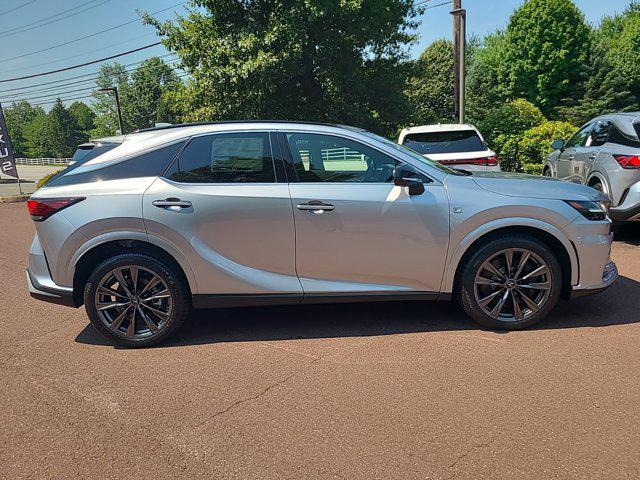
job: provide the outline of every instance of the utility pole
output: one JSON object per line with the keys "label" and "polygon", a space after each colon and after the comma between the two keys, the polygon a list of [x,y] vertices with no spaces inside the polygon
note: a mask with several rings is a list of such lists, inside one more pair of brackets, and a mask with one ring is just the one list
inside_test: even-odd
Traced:
{"label": "utility pole", "polygon": [[465,121],[465,59],[466,37],[466,10],[462,8],[462,0],[453,0],[453,10],[450,12],[453,16],[453,39],[454,61],[454,94],[455,112],[458,123],[463,124]]}
{"label": "utility pole", "polygon": [[121,134],[125,134],[123,127],[123,123],[121,110],[118,91],[117,87],[110,87],[106,88],[101,88],[97,91],[106,92],[113,92],[115,99],[115,104],[118,116],[120,131]]}

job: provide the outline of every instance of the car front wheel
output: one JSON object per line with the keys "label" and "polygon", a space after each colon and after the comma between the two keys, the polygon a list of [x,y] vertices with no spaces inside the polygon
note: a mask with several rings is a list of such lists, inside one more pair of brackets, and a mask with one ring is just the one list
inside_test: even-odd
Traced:
{"label": "car front wheel", "polygon": [[560,295],[562,280],[562,272],[558,259],[548,246],[535,238],[524,235],[509,235],[488,242],[475,251],[464,265],[461,274],[458,292],[459,300],[466,313],[481,325],[491,328],[512,330],[526,327],[534,324],[543,319],[555,306]]}
{"label": "car front wheel", "polygon": [[92,324],[99,332],[113,343],[124,347],[145,347],[160,343],[174,333],[186,319],[191,307],[190,296],[182,278],[172,267],[152,257],[143,254],[132,253],[115,256],[101,263],[90,275],[84,291],[84,301],[86,310]]}

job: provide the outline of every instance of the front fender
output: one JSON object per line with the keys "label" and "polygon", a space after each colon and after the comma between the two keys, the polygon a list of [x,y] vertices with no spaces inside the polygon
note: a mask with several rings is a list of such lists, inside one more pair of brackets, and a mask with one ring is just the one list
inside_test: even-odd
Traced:
{"label": "front fender", "polygon": [[571,265],[571,284],[574,285],[578,283],[578,276],[579,272],[577,255],[573,246],[570,241],[559,228],[549,223],[532,218],[524,217],[511,217],[496,219],[488,222],[477,227],[471,231],[460,241],[455,249],[450,250],[450,254],[448,259],[443,281],[442,292],[447,293],[452,293],[454,284],[456,271],[462,258],[469,248],[475,241],[488,234],[501,228],[510,227],[529,227],[538,229],[546,232],[554,236],[565,248],[568,254]]}

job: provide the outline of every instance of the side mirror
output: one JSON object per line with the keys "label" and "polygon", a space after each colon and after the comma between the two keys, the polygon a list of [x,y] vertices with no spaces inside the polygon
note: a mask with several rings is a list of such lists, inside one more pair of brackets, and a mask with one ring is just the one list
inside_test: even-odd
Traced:
{"label": "side mirror", "polygon": [[409,195],[422,195],[425,191],[422,175],[414,169],[407,165],[400,165],[394,169],[394,185],[404,187],[408,187],[409,191]]}
{"label": "side mirror", "polygon": [[555,139],[551,144],[551,148],[554,150],[558,150],[562,151],[564,148],[564,144],[565,146],[564,140],[560,139]]}

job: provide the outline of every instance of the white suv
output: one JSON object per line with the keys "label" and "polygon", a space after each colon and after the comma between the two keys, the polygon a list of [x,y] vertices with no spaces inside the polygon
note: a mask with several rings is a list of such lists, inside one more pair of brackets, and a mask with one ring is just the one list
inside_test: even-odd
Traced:
{"label": "white suv", "polygon": [[412,127],[403,129],[397,142],[412,149],[434,161],[453,167],[473,171],[500,171],[499,161],[495,153],[488,148],[481,134],[473,125],[465,124],[437,124]]}

